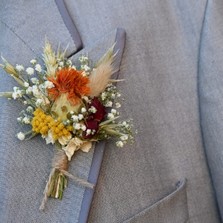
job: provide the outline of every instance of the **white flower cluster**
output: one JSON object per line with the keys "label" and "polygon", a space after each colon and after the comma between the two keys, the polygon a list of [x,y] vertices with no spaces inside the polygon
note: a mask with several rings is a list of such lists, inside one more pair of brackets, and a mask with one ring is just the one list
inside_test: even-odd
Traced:
{"label": "white flower cluster", "polygon": [[33,84],[39,85],[39,80],[38,79],[34,77],[35,78],[32,78],[30,79]]}
{"label": "white flower cluster", "polygon": [[21,75],[25,76],[26,75],[31,76],[35,74],[36,71],[38,75],[39,74],[42,72],[42,68],[40,64],[38,64],[36,59],[33,59],[30,61],[31,65],[32,66],[30,66],[25,69],[23,65],[17,64],[16,64],[15,68],[20,74]]}
{"label": "white flower cluster", "polygon": [[83,76],[88,76],[90,74],[91,68],[89,62],[90,64],[89,58],[86,56],[83,55],[79,57],[80,67],[80,69],[84,71],[83,74]]}
{"label": "white flower cluster", "polygon": [[125,135],[120,136],[120,140],[116,142],[116,145],[119,147],[123,147],[128,141],[129,137],[126,133]]}
{"label": "white flower cluster", "polygon": [[71,116],[71,120],[70,118],[69,122],[72,122],[73,128],[74,133],[79,133],[79,135],[82,135],[82,131],[86,131],[86,125],[84,123],[84,116],[86,112],[86,108],[84,107],[83,106],[80,110],[81,113],[77,114],[73,114],[75,113],[72,111],[70,112]]}
{"label": "white flower cluster", "polygon": [[34,65],[38,62],[37,61],[36,59],[32,59],[31,61],[30,59],[30,63]]}
{"label": "white flower cluster", "polygon": [[119,112],[115,109],[111,109],[111,112],[107,114],[107,118],[111,120],[115,119],[115,116],[116,118],[119,114]]}
{"label": "white flower cluster", "polygon": [[91,113],[96,113],[97,111],[97,109],[93,106],[92,106],[87,110]]}
{"label": "white flower cluster", "polygon": [[93,135],[95,134],[95,130],[93,129],[87,129],[86,134],[86,136]]}
{"label": "white flower cluster", "polygon": [[[24,82],[25,93],[31,97],[33,96],[32,100],[33,98],[35,102],[35,104],[37,107],[42,106],[46,106],[50,104],[50,102],[46,95],[47,95],[47,89],[54,87],[54,85],[52,82],[48,81],[46,81],[41,84],[40,84],[38,79],[36,78],[31,78],[30,84],[28,82]],[[31,84],[31,86],[29,85]]]}
{"label": "white flower cluster", "polygon": [[24,91],[22,90],[18,87],[13,87],[12,99],[13,98],[15,100],[19,98],[22,98],[23,94],[24,96]]}
{"label": "white flower cluster", "polygon": [[35,70],[40,73],[42,72],[42,68],[40,64],[36,64],[35,66]]}
{"label": "white flower cluster", "polygon": [[85,64],[86,65],[81,65],[81,70],[83,70],[87,73],[92,69],[87,65]]}
{"label": "white flower cluster", "polygon": [[23,132],[19,132],[17,135],[17,138],[22,141],[23,140],[25,139],[25,134]]}
{"label": "white flower cluster", "polygon": [[46,89],[50,89],[54,87],[54,85],[50,80],[49,82],[48,80],[44,82],[44,85]]}
{"label": "white flower cluster", "polygon": [[[125,123],[122,128],[122,131],[126,133],[127,134],[122,134],[119,139],[120,139],[120,140],[116,142],[116,145],[119,147],[123,147],[129,140],[133,141],[133,137],[131,132],[130,125],[125,122],[123,123]],[[124,126],[124,130],[123,128]]]}
{"label": "white flower cluster", "polygon": [[113,136],[115,136],[117,140],[116,142],[116,146],[118,147],[122,147],[130,141],[133,142],[132,127],[131,120],[127,121],[120,122],[116,123],[113,121],[115,119],[115,115],[117,115],[117,111],[113,109],[112,108],[112,112],[108,114],[108,120],[110,117],[110,123],[107,122],[107,120],[103,126],[103,130],[102,134],[106,136],[107,133],[108,137],[106,138],[109,138]]}
{"label": "white flower cluster", "polygon": [[31,123],[33,116],[34,108],[31,106],[29,106],[25,109],[27,110],[22,110],[19,117],[17,119],[18,122],[22,124],[31,124]]}
{"label": "white flower cluster", "polygon": [[[70,118],[67,119],[69,120],[64,121],[65,126],[66,125],[71,124],[73,125],[73,132],[75,135],[79,135],[79,136],[83,137],[83,132],[85,132],[86,136],[90,135],[94,135],[95,134],[95,130],[93,129],[87,129],[87,126],[85,125],[85,121],[88,116],[92,113],[93,114],[97,112],[96,108],[93,106],[91,106],[91,107],[87,109],[86,107],[82,107],[79,109],[79,113],[77,114],[72,111],[70,113]],[[90,103],[90,101],[92,100],[88,99],[88,103]]]}
{"label": "white flower cluster", "polygon": [[74,69],[75,68],[76,69],[75,65],[74,67],[71,60],[63,58],[63,59],[58,60],[57,62],[58,66],[58,70],[61,70],[63,68],[73,68]]}
{"label": "white flower cluster", "polygon": [[129,121],[125,121],[118,123],[120,133],[121,131],[122,133],[121,137],[120,135],[120,140],[116,142],[116,144],[118,147],[122,147],[129,141],[131,141],[133,144],[133,138],[134,140],[132,133],[132,127],[133,127],[131,123],[132,123],[132,120],[127,120]]}
{"label": "white flower cluster", "polygon": [[16,70],[20,72],[24,71],[24,66],[22,65],[16,64]]}
{"label": "white flower cluster", "polygon": [[26,70],[26,73],[31,76],[32,75],[34,74],[34,69],[32,67],[28,67]]}
{"label": "white flower cluster", "polygon": [[[15,69],[19,74],[21,76],[21,80],[23,87],[19,88],[20,87],[15,87],[13,88],[12,97],[14,100],[21,98],[23,100],[23,104],[28,104],[33,98],[35,102],[36,102],[36,106],[39,106],[44,103],[48,105],[49,101],[46,97],[46,89],[54,87],[53,83],[49,81],[45,81],[43,84],[44,80],[44,75],[42,72],[42,68],[40,64],[38,64],[36,59],[32,59],[30,62],[31,66],[26,68],[22,65],[20,64],[16,64]],[[23,95],[28,95],[29,101],[26,101]],[[35,72],[39,77],[39,78],[34,77]],[[34,98],[29,97],[34,96]],[[41,82],[42,84],[39,83]]]}
{"label": "white flower cluster", "polygon": [[82,96],[82,100],[89,104],[91,101],[87,96]]}
{"label": "white flower cluster", "polygon": [[89,62],[89,58],[86,56],[83,55],[79,57],[79,61],[83,64],[88,64]]}
{"label": "white flower cluster", "polygon": [[121,95],[117,90],[116,86],[112,85],[114,84],[109,84],[103,93],[101,93],[100,98],[104,106],[107,107],[111,108],[112,107],[115,105],[115,108],[120,108],[121,106],[120,102],[115,101],[122,96]]}

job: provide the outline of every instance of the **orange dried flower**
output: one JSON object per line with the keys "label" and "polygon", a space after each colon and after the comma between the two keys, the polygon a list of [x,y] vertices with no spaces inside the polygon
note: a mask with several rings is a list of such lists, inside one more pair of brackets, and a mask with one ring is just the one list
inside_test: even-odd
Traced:
{"label": "orange dried flower", "polygon": [[80,71],[73,69],[64,68],[56,72],[56,78],[50,77],[49,80],[50,81],[54,84],[54,88],[48,89],[48,93],[52,100],[56,100],[61,94],[66,93],[67,93],[67,98],[71,104],[76,105],[80,100],[81,96],[88,95],[90,94],[90,89],[88,85],[89,83],[89,78],[82,75],[82,71]]}

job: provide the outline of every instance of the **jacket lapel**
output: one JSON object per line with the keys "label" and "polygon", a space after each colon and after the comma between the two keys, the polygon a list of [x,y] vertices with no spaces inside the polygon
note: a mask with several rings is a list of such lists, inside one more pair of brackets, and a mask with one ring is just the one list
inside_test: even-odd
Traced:
{"label": "jacket lapel", "polygon": [[[50,40],[50,42],[56,46],[60,43],[63,50],[69,43],[68,54],[76,53],[77,47],[75,41],[73,41],[72,37],[65,25],[54,1],[47,1],[41,0],[37,2],[33,0],[29,1],[20,0],[16,1],[10,0],[9,1],[3,0],[0,4],[0,17],[1,23],[8,27],[11,32],[13,33],[14,37],[22,42],[32,51],[37,55],[42,52],[42,48],[46,37]],[[5,44],[9,45],[11,43],[9,41]],[[21,44],[17,46],[21,49]]]}
{"label": "jacket lapel", "polygon": [[[87,47],[72,57],[72,60],[74,60],[80,56],[80,54],[87,53],[91,59],[93,58],[95,59],[92,61],[96,61],[103,55],[103,50],[107,49],[115,43],[114,52],[115,54],[116,52],[116,58],[114,62],[116,67],[119,69],[120,67],[125,44],[125,32],[123,29],[119,28],[117,30],[113,31],[108,35],[99,40],[93,47]],[[105,142],[101,142],[97,144],[93,154],[86,154],[86,159],[88,160],[92,160],[91,162],[91,166],[89,166],[88,177],[88,181],[96,185],[97,183],[98,178],[101,165],[103,157],[105,146]],[[84,193],[78,222],[87,222],[89,212],[94,192],[93,190],[87,188]],[[118,70],[114,75],[113,73],[113,79],[118,78]],[[87,163],[84,160],[83,163]]]}
{"label": "jacket lapel", "polygon": [[[20,143],[14,135],[21,130],[15,121],[23,107],[17,103],[12,103],[1,97],[0,120],[1,132],[0,137],[2,144],[0,148],[1,155],[0,176],[0,186],[2,189],[0,196],[1,205],[0,212],[0,217],[3,222],[77,222],[79,221],[86,222],[91,202],[93,196],[93,192],[80,187],[71,182],[65,192],[63,200],[59,201],[51,199],[47,204],[47,209],[45,213],[39,212],[38,208],[41,202],[42,195],[49,172],[53,153],[53,147],[46,146],[44,141],[40,137]],[[2,34],[0,44],[0,50],[7,59],[14,64],[19,63],[28,66],[31,59],[41,56],[42,49],[46,35],[54,47],[60,42],[63,49],[70,43],[68,50],[67,56],[74,54],[81,46],[81,41],[74,35],[70,35],[54,3],[50,2],[40,1],[37,6],[31,1],[14,1],[10,0],[1,2],[0,30]],[[96,184],[102,159],[104,144],[100,144],[96,149],[88,153],[84,153],[78,152],[71,163],[69,171]],[[89,57],[94,61],[100,58],[106,51],[110,47],[116,42],[116,50],[119,49],[116,62],[119,67],[124,45],[124,39],[125,35],[123,30],[118,29],[101,39],[92,46],[87,47],[71,58],[73,61],[80,55],[89,52]],[[0,87],[1,91],[7,91],[17,84],[1,71],[1,78]],[[48,8],[52,9],[49,14]]]}

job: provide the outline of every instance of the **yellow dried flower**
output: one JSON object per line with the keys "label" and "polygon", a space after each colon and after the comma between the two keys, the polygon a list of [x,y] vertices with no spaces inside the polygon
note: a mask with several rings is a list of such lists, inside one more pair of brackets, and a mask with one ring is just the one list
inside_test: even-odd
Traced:
{"label": "yellow dried flower", "polygon": [[62,137],[70,137],[71,135],[71,131],[73,131],[73,127],[71,126],[64,126],[64,124],[59,120],[54,120],[50,115],[46,115],[40,108],[37,108],[33,113],[34,117],[32,120],[32,130],[37,133],[39,133],[44,136],[45,136],[48,134],[49,130],[51,130],[54,141]]}

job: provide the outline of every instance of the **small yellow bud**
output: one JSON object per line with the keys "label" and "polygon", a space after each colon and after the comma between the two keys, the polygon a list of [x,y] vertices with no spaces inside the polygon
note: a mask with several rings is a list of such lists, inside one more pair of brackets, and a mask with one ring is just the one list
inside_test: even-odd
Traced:
{"label": "small yellow bud", "polygon": [[63,134],[66,135],[68,131],[65,129],[63,129]]}
{"label": "small yellow bud", "polygon": [[56,127],[55,129],[55,133],[58,134],[60,132],[59,128]]}
{"label": "small yellow bud", "polygon": [[58,126],[58,127],[61,131],[64,127],[63,123],[60,123]]}
{"label": "small yellow bud", "polygon": [[67,126],[67,130],[69,131],[73,131],[73,126]]}

